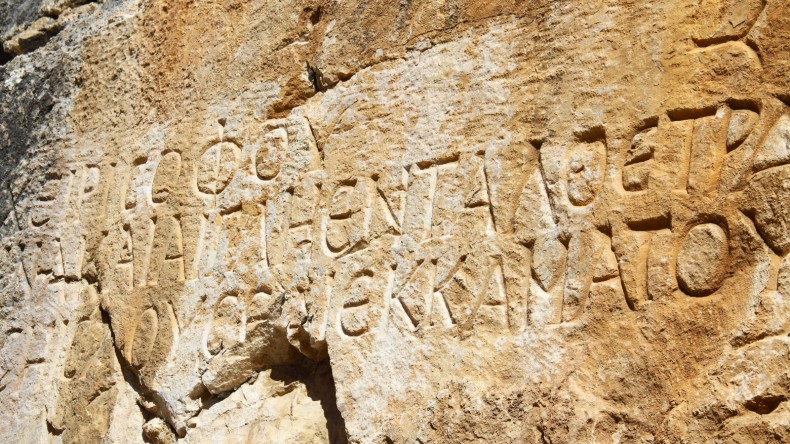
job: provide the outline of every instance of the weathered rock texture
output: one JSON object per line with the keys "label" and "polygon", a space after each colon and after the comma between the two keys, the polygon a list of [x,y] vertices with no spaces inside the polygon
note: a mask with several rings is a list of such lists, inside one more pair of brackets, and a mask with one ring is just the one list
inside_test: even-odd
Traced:
{"label": "weathered rock texture", "polygon": [[435,443],[468,442],[790,442],[790,5],[787,0],[535,1],[121,0],[0,0],[0,239],[0,442],[284,442]]}

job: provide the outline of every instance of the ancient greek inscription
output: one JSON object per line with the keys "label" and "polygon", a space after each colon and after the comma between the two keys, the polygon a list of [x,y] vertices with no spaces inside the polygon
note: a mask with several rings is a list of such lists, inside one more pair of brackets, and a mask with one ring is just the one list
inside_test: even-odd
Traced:
{"label": "ancient greek inscription", "polygon": [[255,167],[258,178],[262,180],[270,180],[275,178],[279,172],[283,158],[283,154],[288,150],[288,135],[286,130],[282,128],[275,128],[264,136],[260,146],[257,151],[255,157]]}
{"label": "ancient greek inscription", "polygon": [[153,308],[149,308],[142,313],[135,327],[129,349],[127,352],[127,357],[132,364],[136,367],[142,367],[147,363],[155,343],[159,328],[159,324],[157,312]]}
{"label": "ancient greek inscription", "polygon": [[727,233],[718,225],[710,223],[695,226],[689,230],[682,242],[678,256],[677,273],[680,286],[689,295],[703,295],[711,293],[719,287],[725,271],[729,254],[728,248]]}
{"label": "ancient greek inscription", "polygon": [[[730,275],[732,226],[741,215],[718,211],[715,202],[726,199],[732,187],[749,179],[749,173],[730,166],[738,156],[753,156],[755,171],[770,170],[790,162],[787,114],[776,116],[771,126],[761,123],[762,114],[749,102],[737,101],[704,108],[674,109],[642,121],[621,153],[615,153],[603,127],[580,132],[564,141],[549,140],[487,150],[452,151],[358,175],[328,178],[306,120],[288,119],[267,122],[251,147],[228,141],[210,143],[193,161],[193,176],[181,153],[165,150],[154,164],[146,159],[118,174],[121,183],[137,183],[139,174],[150,178],[151,200],[147,207],[123,187],[125,216],[118,222],[115,266],[119,288],[152,287],[207,278],[218,279],[231,293],[211,307],[213,320],[205,338],[205,354],[213,356],[244,341],[250,331],[246,324],[262,322],[263,310],[282,293],[301,301],[297,312],[322,314],[344,338],[357,338],[390,324],[413,335],[432,330],[511,332],[577,320],[585,313],[598,286],[619,286],[624,307],[634,310],[677,293],[700,298],[718,293]],[[784,256],[788,249],[775,222],[779,209],[756,204],[742,210],[772,250]],[[185,213],[170,205],[183,180],[194,180],[194,194],[204,206]],[[62,257],[51,264],[27,265],[27,274],[76,275],[75,260]],[[758,196],[775,187],[774,173],[755,176],[751,190]],[[295,318],[287,328],[289,337],[298,347],[305,329]],[[99,185],[89,168],[79,178],[87,195]],[[142,363],[148,350],[137,340],[129,353]],[[29,247],[44,250],[55,248],[42,241]],[[149,313],[141,321],[153,329],[154,315]],[[316,307],[330,303],[334,314]],[[702,218],[689,215],[702,210]],[[752,136],[759,127],[764,135]]]}
{"label": "ancient greek inscription", "polygon": [[568,169],[568,198],[576,206],[588,205],[599,193],[603,184],[606,162],[606,148],[602,142],[579,144],[571,148]]}
{"label": "ancient greek inscription", "polygon": [[177,183],[181,170],[181,157],[179,153],[173,152],[168,152],[162,158],[157,167],[153,180],[151,188],[152,192],[152,201],[155,203],[161,203],[165,202]]}
{"label": "ancient greek inscription", "polygon": [[199,192],[211,195],[216,195],[221,193],[229,184],[238,167],[240,153],[238,146],[230,142],[220,142],[207,148],[203,154],[197,170],[196,179]]}

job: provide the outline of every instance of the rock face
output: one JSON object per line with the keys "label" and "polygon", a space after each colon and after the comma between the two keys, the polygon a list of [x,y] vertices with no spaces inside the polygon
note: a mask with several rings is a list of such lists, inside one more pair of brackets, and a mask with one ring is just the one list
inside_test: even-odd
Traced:
{"label": "rock face", "polygon": [[267,442],[397,443],[514,442],[790,442],[790,5],[786,0],[536,1],[235,0],[209,3],[181,0],[0,0],[0,329],[0,442],[204,443]]}

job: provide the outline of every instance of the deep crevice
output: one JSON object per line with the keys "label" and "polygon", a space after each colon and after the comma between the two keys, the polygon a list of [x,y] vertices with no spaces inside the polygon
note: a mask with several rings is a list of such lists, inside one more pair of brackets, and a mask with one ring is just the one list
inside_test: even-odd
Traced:
{"label": "deep crevice", "polygon": [[48,420],[47,419],[46,424],[46,425],[48,433],[52,436],[61,436],[65,429],[61,429],[57,428]]}
{"label": "deep crevice", "polygon": [[769,414],[776,410],[780,404],[786,400],[785,396],[777,395],[765,395],[761,396],[758,396],[749,400],[744,403],[745,408],[761,415]]}
{"label": "deep crevice", "polygon": [[327,89],[323,75],[320,70],[316,67],[311,66],[309,63],[306,63],[306,67],[308,79],[312,85],[315,92],[325,92]]}
{"label": "deep crevice", "polygon": [[317,362],[305,358],[300,364],[273,367],[269,376],[274,380],[280,381],[287,385],[294,382],[300,382],[306,387],[307,393],[312,400],[320,402],[326,422],[330,444],[347,444],[348,440],[346,433],[345,422],[337,406],[335,382],[330,364],[328,359]]}
{"label": "deep crevice", "polygon": [[0,66],[4,65],[10,61],[14,58],[14,55],[5,51],[2,42],[0,42]]}

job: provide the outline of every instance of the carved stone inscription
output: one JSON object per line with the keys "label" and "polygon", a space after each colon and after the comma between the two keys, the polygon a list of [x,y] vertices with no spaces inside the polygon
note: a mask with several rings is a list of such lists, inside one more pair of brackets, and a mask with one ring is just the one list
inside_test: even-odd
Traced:
{"label": "carved stone inscription", "polygon": [[[208,357],[248,341],[249,310],[261,298],[296,298],[295,309],[303,314],[320,314],[310,325],[286,326],[291,342],[303,348],[304,334],[321,344],[326,323],[343,337],[355,338],[390,324],[411,333],[440,328],[468,334],[476,329],[516,333],[535,326],[574,321],[588,309],[590,291],[613,282],[622,289],[624,306],[634,310],[646,303],[679,295],[699,297],[714,295],[726,282],[738,257],[731,247],[731,236],[744,231],[744,213],[729,211],[735,190],[751,173],[733,170],[728,159],[748,150],[757,171],[785,164],[787,115],[780,116],[762,141],[751,135],[762,117],[754,106],[737,103],[697,110],[672,110],[646,120],[621,154],[612,150],[604,128],[593,128],[566,142],[547,141],[482,151],[452,151],[429,158],[348,177],[327,177],[307,120],[295,118],[267,123],[255,148],[229,141],[212,142],[190,163],[175,151],[164,152],[154,165],[144,161],[129,171],[150,175],[149,196],[134,196],[122,186],[116,188],[126,196],[116,231],[118,240],[112,260],[117,291],[177,284],[188,287],[194,279],[218,278],[224,297],[209,307],[213,319],[205,331],[203,351]],[[177,338],[179,300],[142,310],[130,331],[147,331],[148,341],[169,324]],[[745,210],[772,249],[784,255],[786,249],[764,209]],[[168,204],[179,181],[191,183],[198,210]],[[141,366],[152,344],[131,335],[126,349],[130,359]],[[133,174],[120,181],[146,181]]]}
{"label": "carved stone inscription", "polygon": [[[607,137],[605,128],[593,128],[567,137],[479,149],[457,149],[341,175],[328,172],[308,121],[299,117],[265,122],[255,142],[243,144],[234,138],[209,140],[193,152],[163,149],[160,153],[125,164],[85,163],[50,179],[27,218],[43,234],[18,246],[27,253],[22,265],[26,291],[44,298],[57,298],[58,286],[81,278],[87,241],[81,234],[80,203],[98,201],[106,227],[99,273],[115,339],[122,356],[147,384],[171,379],[156,372],[164,365],[189,365],[189,357],[200,356],[206,366],[170,392],[174,399],[186,399],[198,383],[214,394],[234,389],[259,368],[290,362],[294,348],[313,358],[325,355],[328,335],[347,342],[399,332],[414,338],[442,335],[464,339],[474,335],[517,336],[527,331],[563,325],[570,328],[589,311],[601,293],[616,292],[621,314],[647,309],[650,304],[718,297],[746,258],[733,246],[732,237],[757,235],[775,257],[766,291],[786,291],[785,267],[790,246],[784,229],[785,209],[773,193],[785,189],[790,154],[787,111],[765,113],[745,102],[724,103],[709,108],[672,110],[646,119],[624,142]],[[174,418],[193,415],[189,402],[173,401]],[[69,208],[61,222],[42,210],[50,206]],[[31,340],[48,341],[33,330]]]}
{"label": "carved stone inscription", "polygon": [[[4,52],[0,50],[0,144],[3,148],[0,257],[0,442],[345,442],[362,443],[539,442],[790,442],[790,203],[790,2],[786,0],[679,0],[668,2],[365,1],[361,2],[110,2],[21,0],[1,3]],[[44,22],[58,25],[54,33],[39,33]]]}

